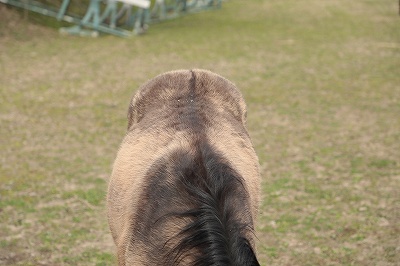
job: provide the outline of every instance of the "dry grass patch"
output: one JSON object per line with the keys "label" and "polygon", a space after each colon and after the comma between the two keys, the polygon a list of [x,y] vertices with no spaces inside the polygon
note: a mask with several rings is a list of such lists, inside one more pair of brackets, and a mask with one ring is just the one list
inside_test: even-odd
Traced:
{"label": "dry grass patch", "polygon": [[398,68],[400,59],[397,6],[391,1],[300,1],[250,1],[233,0],[225,2],[221,10],[192,15],[152,26],[147,35],[127,40],[109,36],[92,39],[60,36],[55,30],[41,25],[22,20],[19,14],[0,5],[0,148],[0,265],[112,265],[115,261],[104,209],[106,185],[112,162],[126,127],[125,116],[130,98],[141,83],[164,71],[183,68],[206,68],[221,74],[235,82],[242,91],[248,104],[248,127],[260,159],[263,181],[263,200],[258,227],[259,252],[262,265],[395,265],[399,261],[400,161],[400,96]]}

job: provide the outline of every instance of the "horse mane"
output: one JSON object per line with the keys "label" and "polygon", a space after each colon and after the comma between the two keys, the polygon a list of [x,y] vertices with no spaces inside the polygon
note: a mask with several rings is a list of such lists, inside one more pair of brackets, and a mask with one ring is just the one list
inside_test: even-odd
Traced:
{"label": "horse mane", "polygon": [[179,180],[182,186],[186,190],[197,207],[184,212],[175,214],[178,217],[191,217],[193,221],[186,225],[180,235],[180,240],[167,257],[169,262],[173,261],[176,264],[194,251],[199,255],[193,261],[192,266],[231,265],[229,266],[259,265],[251,244],[247,238],[253,231],[253,222],[250,212],[248,196],[243,180],[229,164],[208,145],[201,145],[200,149],[201,155],[194,161],[195,167],[184,168]]}

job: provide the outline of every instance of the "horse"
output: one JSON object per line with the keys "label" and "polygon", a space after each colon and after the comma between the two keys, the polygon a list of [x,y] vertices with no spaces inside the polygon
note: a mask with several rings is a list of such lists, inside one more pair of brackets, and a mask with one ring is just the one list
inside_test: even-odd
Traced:
{"label": "horse", "polygon": [[207,70],[194,69],[170,71],[155,77],[141,86],[131,100],[128,112],[128,125],[127,132],[120,146],[114,162],[107,193],[107,213],[110,230],[116,247],[116,254],[119,265],[158,265],[229,266],[259,265],[256,254],[255,220],[257,216],[260,199],[260,177],[258,160],[245,125],[246,121],[246,105],[240,92],[233,83],[219,75]]}

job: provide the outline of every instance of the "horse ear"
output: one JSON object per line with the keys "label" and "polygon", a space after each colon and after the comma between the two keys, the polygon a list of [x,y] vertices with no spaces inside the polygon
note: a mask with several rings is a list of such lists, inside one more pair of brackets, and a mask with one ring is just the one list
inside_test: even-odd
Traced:
{"label": "horse ear", "polygon": [[129,131],[132,125],[137,122],[137,115],[135,111],[134,106],[131,104],[130,103],[128,110],[127,117],[128,121],[128,125],[127,130]]}
{"label": "horse ear", "polygon": [[245,126],[247,119],[247,108],[245,103],[243,99],[244,98],[240,98],[239,106],[241,110],[241,121]]}
{"label": "horse ear", "polygon": [[233,85],[233,90],[231,91],[232,95],[231,94],[232,98],[228,107],[231,111],[232,109],[233,114],[238,121],[245,125],[247,120],[247,107],[242,95],[238,89],[234,86]]}
{"label": "horse ear", "polygon": [[128,132],[132,127],[133,125],[137,123],[142,119],[144,114],[145,104],[142,100],[143,96],[140,90],[133,96],[128,109],[127,120],[128,118],[128,128],[127,126]]}

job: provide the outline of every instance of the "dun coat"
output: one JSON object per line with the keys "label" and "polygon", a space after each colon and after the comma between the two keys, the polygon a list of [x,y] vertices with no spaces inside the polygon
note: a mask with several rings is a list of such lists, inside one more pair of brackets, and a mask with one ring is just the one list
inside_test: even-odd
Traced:
{"label": "dun coat", "polygon": [[140,88],[131,101],[128,114],[128,129],[120,147],[114,164],[107,195],[107,209],[110,228],[116,246],[119,265],[238,265],[259,265],[255,256],[254,226],[260,199],[260,178],[257,158],[245,127],[246,113],[246,106],[241,94],[231,82],[221,76],[205,70],[180,70],[165,73],[149,81]]}

